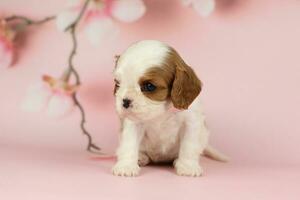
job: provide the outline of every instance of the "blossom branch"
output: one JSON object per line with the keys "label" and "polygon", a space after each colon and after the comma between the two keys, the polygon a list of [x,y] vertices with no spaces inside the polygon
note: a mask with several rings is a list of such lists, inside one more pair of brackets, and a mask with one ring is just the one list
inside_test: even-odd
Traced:
{"label": "blossom branch", "polygon": [[9,22],[10,21],[21,20],[25,22],[25,25],[39,25],[55,19],[57,17],[55,16],[51,16],[43,18],[45,19],[37,20],[33,20],[28,18],[24,16],[17,15],[13,15],[8,17],[7,18],[6,16],[5,21]]}
{"label": "blossom branch", "polygon": [[[94,144],[91,136],[86,127],[86,114],[84,109],[78,98],[78,88],[81,83],[80,76],[74,65],[74,59],[77,52],[78,41],[77,40],[77,27],[84,16],[88,23],[85,27],[85,34],[92,44],[97,44],[101,43],[103,37],[109,37],[117,34],[117,29],[113,23],[114,19],[125,22],[132,22],[137,20],[144,14],[146,9],[142,0],[137,0],[130,3],[125,1],[113,0],[109,1],[95,0],[86,0],[78,1],[76,5],[72,5],[60,13],[56,16],[50,16],[39,20],[35,20],[19,15],[15,15],[9,16],[0,21],[0,33],[3,32],[3,40],[6,46],[2,45],[5,51],[7,59],[3,62],[2,66],[10,66],[12,60],[13,40],[16,33],[21,31],[31,25],[40,25],[56,18],[56,25],[59,30],[69,32],[72,46],[67,61],[67,66],[62,75],[58,78],[47,75],[43,75],[43,82],[40,87],[33,88],[32,92],[28,92],[28,97],[24,103],[23,110],[34,111],[41,111],[43,107],[47,107],[46,113],[50,116],[60,116],[71,110],[74,106],[78,107],[81,116],[80,125],[82,132],[88,139],[87,150],[91,152],[100,153],[100,148]],[[69,80],[74,77],[74,83]],[[127,9],[133,12],[127,13]],[[1,44],[0,51],[1,53]]]}
{"label": "blossom branch", "polygon": [[[82,17],[90,1],[91,0],[86,0],[78,16],[74,22],[67,27],[65,31],[70,31],[70,33],[72,40],[72,44],[73,44],[71,52],[68,59],[68,68],[66,72],[66,79],[69,80],[70,76],[73,74],[75,78],[76,84],[76,85],[80,85],[82,83],[81,82],[79,74],[75,68],[73,62],[75,54],[76,56],[77,47],[76,28]],[[99,152],[99,150],[101,150],[98,146],[93,143],[92,138],[90,134],[87,130],[85,126],[86,121],[86,117],[84,109],[77,97],[77,93],[75,92],[72,97],[75,105],[76,106],[78,107],[81,115],[81,119],[80,126],[82,131],[84,135],[86,135],[88,139],[87,150],[91,152]]]}

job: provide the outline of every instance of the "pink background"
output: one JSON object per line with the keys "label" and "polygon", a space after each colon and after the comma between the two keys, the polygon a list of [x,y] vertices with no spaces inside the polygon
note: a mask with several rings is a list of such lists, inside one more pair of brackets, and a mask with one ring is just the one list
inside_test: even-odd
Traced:
{"label": "pink background", "polygon": [[[13,68],[0,72],[0,199],[142,199],[164,198],[175,199],[230,199],[300,199],[299,187],[300,183],[300,122],[300,0],[217,0],[218,5],[215,13],[208,18],[201,18],[194,10],[182,6],[179,0],[145,0],[147,11],[146,15],[136,23],[119,25],[121,33],[116,41],[99,47],[92,47],[80,33],[79,36],[79,49],[75,61],[83,82],[80,92],[80,98],[87,112],[88,128],[97,143],[107,152],[113,152],[117,145],[118,121],[114,111],[112,89],[113,56],[121,52],[134,41],[145,39],[158,39],[169,43],[179,51],[188,64],[194,67],[204,84],[202,95],[209,126],[212,132],[211,143],[231,157],[231,163],[225,164],[203,159],[206,175],[201,178],[188,178],[176,176],[170,167],[149,166],[143,169],[140,177],[127,179],[112,176],[109,171],[113,164],[112,160],[102,160],[84,151],[86,141],[78,126],[79,116],[77,110],[69,117],[62,119],[49,119],[41,113],[25,113],[20,110],[20,104],[28,86],[40,78],[43,73],[59,75],[65,66],[71,46],[69,35],[58,32],[52,22],[41,27],[33,27],[26,32],[18,50],[19,59]],[[54,14],[63,8],[66,2],[59,0],[44,1],[34,0],[1,0],[0,5],[0,12],[7,14],[17,13],[36,18]]]}

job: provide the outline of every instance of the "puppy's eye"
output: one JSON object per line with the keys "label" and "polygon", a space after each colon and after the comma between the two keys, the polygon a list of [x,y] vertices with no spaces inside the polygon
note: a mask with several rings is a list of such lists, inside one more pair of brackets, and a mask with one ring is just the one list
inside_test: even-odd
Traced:
{"label": "puppy's eye", "polygon": [[149,82],[144,83],[141,87],[141,91],[151,92],[155,90],[156,88],[156,86]]}
{"label": "puppy's eye", "polygon": [[115,96],[120,86],[119,83],[119,81],[115,79],[114,81],[115,83],[114,90],[114,94]]}
{"label": "puppy's eye", "polygon": [[115,84],[115,87],[119,87],[120,86],[120,82],[118,80],[114,80]]}

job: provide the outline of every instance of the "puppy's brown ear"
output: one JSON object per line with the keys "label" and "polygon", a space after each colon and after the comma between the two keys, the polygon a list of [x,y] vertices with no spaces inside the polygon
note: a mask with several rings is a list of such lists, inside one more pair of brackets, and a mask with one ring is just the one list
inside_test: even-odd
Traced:
{"label": "puppy's brown ear", "polygon": [[172,87],[171,92],[171,100],[175,108],[180,109],[188,109],[189,106],[199,94],[201,90],[201,82],[196,75],[192,68],[188,66],[176,52],[174,53],[173,54],[173,62],[175,65],[175,76]]}

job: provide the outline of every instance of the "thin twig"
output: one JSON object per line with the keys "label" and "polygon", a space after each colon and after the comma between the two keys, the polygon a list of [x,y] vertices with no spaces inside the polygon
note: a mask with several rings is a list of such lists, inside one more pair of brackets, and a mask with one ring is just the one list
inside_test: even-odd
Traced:
{"label": "thin twig", "polygon": [[73,98],[75,105],[79,108],[81,115],[81,121],[80,126],[84,135],[86,135],[88,139],[87,150],[91,152],[99,151],[102,149],[97,146],[98,145],[93,144],[91,135],[89,133],[86,129],[85,126],[86,120],[85,116],[85,112],[83,108],[83,107],[78,100],[77,95],[76,93],[73,94]]}
{"label": "thin twig", "polygon": [[57,17],[55,16],[51,16],[43,18],[45,19],[37,20],[33,20],[24,16],[14,15],[8,17],[6,17],[5,20],[6,21],[8,22],[9,21],[21,20],[25,22],[25,25],[39,25],[55,19]]}
{"label": "thin twig", "polygon": [[[74,22],[67,27],[65,31],[70,31],[71,39],[72,37],[72,44],[73,44],[71,52],[68,59],[68,63],[67,76],[71,76],[73,74],[75,77],[76,84],[79,85],[81,84],[79,73],[77,71],[74,67],[73,61],[76,54],[77,48],[76,28],[84,13],[90,1],[91,0],[86,0],[78,16]],[[98,146],[93,143],[91,135],[90,135],[85,126],[86,121],[85,112],[83,107],[79,101],[77,97],[77,93],[74,93],[72,97],[73,97],[74,104],[78,107],[81,115],[81,118],[80,127],[84,135],[86,135],[88,139],[87,150],[94,153],[99,153],[100,149],[101,150]]]}
{"label": "thin twig", "polygon": [[69,56],[68,63],[69,65],[68,74],[70,76],[72,72],[75,76],[76,82],[76,84],[80,85],[79,84],[81,83],[80,78],[78,73],[74,67],[73,63],[73,59],[76,53],[77,49],[77,48],[76,29],[78,24],[82,17],[90,1],[91,0],[86,0],[79,14],[73,23],[72,23],[64,30],[66,31],[70,31],[71,36],[72,38],[72,42],[73,46],[71,52]]}

